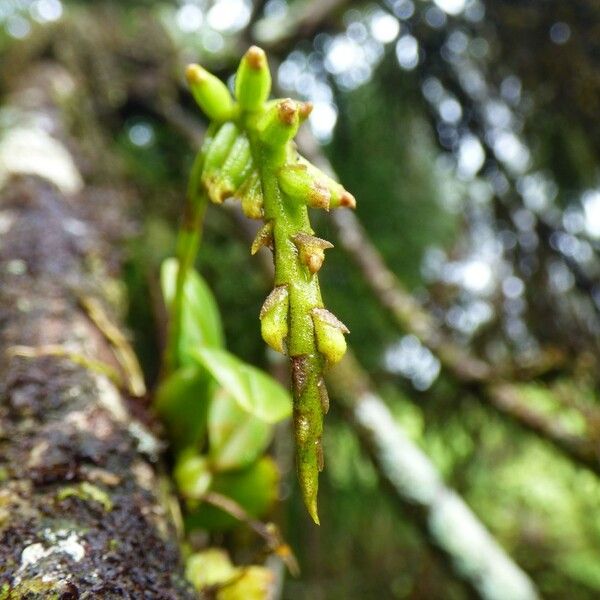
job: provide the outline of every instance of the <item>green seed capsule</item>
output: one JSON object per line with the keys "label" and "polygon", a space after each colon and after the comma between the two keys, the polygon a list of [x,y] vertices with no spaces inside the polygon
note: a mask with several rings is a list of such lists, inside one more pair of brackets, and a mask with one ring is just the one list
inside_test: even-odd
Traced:
{"label": "green seed capsule", "polygon": [[235,79],[235,95],[242,110],[253,111],[260,109],[269,96],[271,88],[271,76],[265,53],[262,49],[256,46],[251,46],[241,60]]}
{"label": "green seed capsule", "polygon": [[347,348],[345,336],[349,331],[345,325],[340,321],[329,311],[323,308],[315,308],[311,311],[315,330],[315,335],[319,352],[324,356],[330,364],[334,364],[340,361],[344,355]]}
{"label": "green seed capsule", "polygon": [[324,250],[333,248],[333,244],[320,238],[304,233],[298,233],[291,238],[298,249],[300,262],[307,267],[312,275],[321,269],[324,259]]}
{"label": "green seed capsule", "polygon": [[249,141],[245,135],[240,135],[233,144],[217,177],[213,185],[209,191],[210,200],[216,203],[221,203],[226,199],[232,196],[237,189],[242,183],[253,167]]}
{"label": "green seed capsule", "polygon": [[302,164],[285,165],[279,172],[279,181],[281,188],[285,193],[296,201],[304,203],[313,208],[322,208],[328,210],[330,205],[331,195],[328,189],[312,176],[306,165]]}
{"label": "green seed capsule", "polygon": [[299,108],[297,103],[290,99],[285,99],[280,101],[266,112],[261,118],[258,124],[258,129],[261,141],[270,146],[283,146],[295,136],[300,125]]}
{"label": "green seed capsule", "polygon": [[277,286],[269,295],[262,306],[260,314],[261,326],[261,333],[264,340],[269,346],[275,350],[284,354],[286,353],[286,340],[288,332],[289,295],[287,286]]}
{"label": "green seed capsule", "polygon": [[186,70],[186,77],[192,93],[197,103],[209,119],[216,121],[225,121],[232,118],[234,114],[234,102],[226,85],[219,79],[197,64],[190,64]]}

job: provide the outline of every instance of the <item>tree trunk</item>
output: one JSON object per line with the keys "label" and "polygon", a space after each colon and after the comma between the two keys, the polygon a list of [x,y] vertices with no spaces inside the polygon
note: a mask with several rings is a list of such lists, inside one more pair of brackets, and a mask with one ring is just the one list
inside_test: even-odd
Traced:
{"label": "tree trunk", "polygon": [[65,135],[56,101],[63,102],[75,85],[67,73],[55,66],[46,66],[25,80],[11,102],[11,125],[0,143],[0,449],[0,598],[195,598],[183,579],[173,523],[168,508],[168,492],[156,466],[161,445],[152,432],[145,407],[126,390],[140,394],[144,386],[119,327],[118,261],[112,244],[116,232],[122,232],[124,219],[117,191],[84,187],[70,148],[76,145]]}

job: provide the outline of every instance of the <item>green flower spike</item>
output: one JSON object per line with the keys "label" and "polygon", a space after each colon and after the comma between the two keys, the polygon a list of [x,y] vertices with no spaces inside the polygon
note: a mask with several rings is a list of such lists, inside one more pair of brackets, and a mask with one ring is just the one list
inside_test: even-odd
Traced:
{"label": "green flower spike", "polygon": [[[317,275],[324,261],[324,250],[333,247],[330,243],[315,236],[309,221],[308,208],[355,207],[355,199],[344,188],[299,155],[292,140],[312,109],[312,104],[286,99],[268,101],[272,79],[265,54],[260,48],[251,47],[242,59],[235,80],[235,101],[221,82],[197,65],[188,66],[187,76],[195,98],[202,109],[213,122],[193,171],[190,196],[194,198],[207,198],[218,204],[229,197],[240,199],[245,215],[265,222],[250,249],[253,255],[263,246],[273,249],[275,268],[274,289],[265,302],[260,315],[262,337],[271,348],[289,355],[291,361],[297,469],[304,502],[313,520],[319,524],[317,509],[318,474],[324,466],[322,443],[323,417],[330,405],[323,377],[325,366],[339,361],[345,353],[347,328],[323,306]],[[202,201],[196,201],[192,206],[202,206]]]}

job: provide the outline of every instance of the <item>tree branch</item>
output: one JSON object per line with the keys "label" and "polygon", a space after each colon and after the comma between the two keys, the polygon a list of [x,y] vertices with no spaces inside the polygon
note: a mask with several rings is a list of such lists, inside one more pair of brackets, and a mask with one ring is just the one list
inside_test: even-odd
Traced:
{"label": "tree branch", "polygon": [[167,487],[155,465],[162,446],[151,430],[145,408],[126,393],[143,391],[138,366],[119,326],[118,258],[114,252],[114,236],[123,235],[123,200],[116,188],[100,190],[84,186],[55,102],[67,102],[77,85],[63,68],[45,65],[26,78],[12,99],[11,114],[16,120],[0,143],[0,596],[13,598],[149,597],[157,600],[195,598],[180,569],[176,530],[170,516]]}

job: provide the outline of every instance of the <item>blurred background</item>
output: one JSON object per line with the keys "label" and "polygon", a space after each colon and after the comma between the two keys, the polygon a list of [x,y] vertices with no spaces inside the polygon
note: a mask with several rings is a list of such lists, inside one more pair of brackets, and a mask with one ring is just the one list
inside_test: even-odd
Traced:
{"label": "blurred background", "polygon": [[[600,597],[600,405],[598,396],[600,321],[600,5],[594,0],[559,1],[469,0],[266,0],[179,0],[149,1],[0,0],[0,91],[6,99],[17,76],[33,62],[52,58],[66,65],[81,87],[76,104],[64,107],[72,133],[81,145],[87,180],[96,185],[119,185],[126,190],[135,227],[126,244],[126,283],[130,292],[129,322],[149,380],[156,380],[161,335],[151,300],[157,297],[157,265],[171,254],[188,172],[206,125],[183,84],[184,65],[197,61],[227,80],[250,43],[266,48],[279,95],[311,100],[315,107],[299,143],[312,160],[329,165],[357,199],[356,216],[314,214],[316,235],[335,242],[320,276],[326,305],[351,329],[352,364],[332,378],[332,408],[325,422],[326,469],[321,476],[319,529],[309,524],[296,486],[288,426],[282,427],[272,448],[282,473],[279,503],[272,516],[297,555],[302,571],[298,578],[287,578],[281,594],[286,599],[469,598],[474,590],[467,557],[477,543],[459,513],[448,515],[450,534],[422,487],[443,480],[472,511],[506,553],[530,576],[542,597],[588,599]],[[248,254],[252,232],[236,212],[210,208],[198,268],[212,287],[222,313],[229,348],[248,362],[285,373],[261,340],[257,315],[271,284],[262,258]],[[395,475],[355,410],[359,399],[374,398],[390,411],[392,452],[404,453],[405,466]],[[241,529],[212,538],[243,563],[253,550],[248,531]],[[486,596],[475,584],[479,596],[512,599],[510,590],[498,589]],[[6,129],[9,117],[4,111],[0,127]]]}

